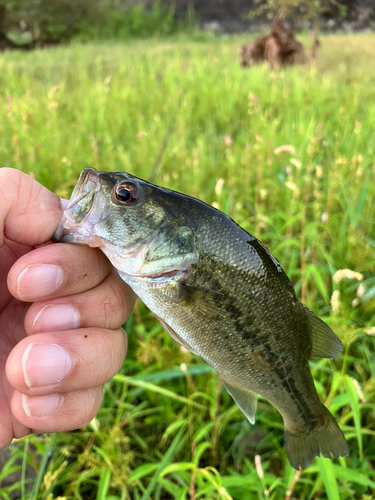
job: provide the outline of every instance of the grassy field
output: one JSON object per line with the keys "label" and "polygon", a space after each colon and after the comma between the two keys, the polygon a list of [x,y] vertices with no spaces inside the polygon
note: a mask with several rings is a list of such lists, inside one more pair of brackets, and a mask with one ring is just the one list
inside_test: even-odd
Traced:
{"label": "grassy field", "polygon": [[[318,392],[338,421],[350,445],[350,456],[334,462],[320,457],[300,475],[288,464],[283,446],[283,421],[276,410],[260,398],[254,427],[247,422],[212,371],[200,358],[182,351],[140,302],[126,324],[130,349],[120,373],[106,385],[103,405],[95,420],[83,431],[19,440],[12,445],[12,454],[0,475],[0,480],[19,470],[19,478],[10,486],[0,486],[0,498],[45,499],[177,499],[249,500],[254,499],[375,499],[375,202],[375,35],[324,36],[316,65],[272,71],[265,65],[243,70],[237,62],[241,37],[201,41],[178,38],[168,41],[136,41],[126,44],[107,43],[24,53],[0,54],[0,166],[14,167],[35,175],[36,179],[61,196],[68,197],[81,169],[88,165],[103,170],[123,170],[148,180],[171,121],[173,130],[154,182],[190,194],[220,208],[269,247],[293,282],[298,296],[330,325],[344,343],[344,354],[337,361],[321,360],[310,363]],[[335,273],[344,268],[363,274],[361,281],[346,273],[340,281]]]}

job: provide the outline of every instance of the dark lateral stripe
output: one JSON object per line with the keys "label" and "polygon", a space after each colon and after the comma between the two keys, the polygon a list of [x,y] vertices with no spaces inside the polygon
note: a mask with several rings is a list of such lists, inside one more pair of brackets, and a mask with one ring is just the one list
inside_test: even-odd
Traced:
{"label": "dark lateral stripe", "polygon": [[310,411],[308,405],[303,403],[305,394],[303,396],[297,388],[293,379],[286,374],[285,369],[275,369],[275,373],[276,373],[282,385],[286,390],[288,394],[295,404],[299,411],[299,415],[303,418],[305,424],[310,425],[316,419],[316,415]]}

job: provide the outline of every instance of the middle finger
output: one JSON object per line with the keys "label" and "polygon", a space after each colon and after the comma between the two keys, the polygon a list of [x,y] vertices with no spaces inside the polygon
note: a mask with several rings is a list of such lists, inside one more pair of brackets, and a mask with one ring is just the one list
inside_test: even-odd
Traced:
{"label": "middle finger", "polygon": [[62,297],[34,303],[30,306],[25,318],[25,328],[28,335],[39,333],[60,331],[79,328],[96,327],[114,330],[120,327],[128,317],[134,305],[135,296],[131,289],[124,283],[115,270],[94,288],[76,295]]}

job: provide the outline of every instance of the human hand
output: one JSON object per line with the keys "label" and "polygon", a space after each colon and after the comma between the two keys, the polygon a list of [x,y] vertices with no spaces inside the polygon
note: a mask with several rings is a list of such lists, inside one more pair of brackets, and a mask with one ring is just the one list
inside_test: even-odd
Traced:
{"label": "human hand", "polygon": [[134,304],[134,295],[115,272],[102,252],[89,247],[65,244],[56,244],[33,248],[49,241],[62,215],[60,198],[23,173],[12,169],[0,168],[0,449],[10,443],[13,438],[19,438],[31,432],[55,432],[76,429],[85,426],[98,411],[102,397],[102,384],[111,378],[120,368],[126,353],[127,338],[122,326]]}

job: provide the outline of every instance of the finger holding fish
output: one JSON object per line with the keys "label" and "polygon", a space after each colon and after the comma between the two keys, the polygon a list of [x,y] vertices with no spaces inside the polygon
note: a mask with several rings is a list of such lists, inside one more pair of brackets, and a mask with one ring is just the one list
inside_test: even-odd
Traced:
{"label": "finger holding fish", "polygon": [[[78,428],[87,424],[99,409],[103,384],[116,374],[121,366],[127,350],[127,335],[120,327],[128,316],[134,304],[134,294],[113,270],[105,256],[96,249],[66,245],[51,245],[35,249],[21,257],[11,268],[8,278],[9,288],[17,298],[31,298],[26,291],[32,291],[34,301],[27,310],[24,323],[27,336],[14,347],[7,360],[6,369],[7,378],[14,390],[12,398],[12,409],[15,420],[39,432],[53,432]],[[56,276],[44,272],[51,267],[61,269],[62,280],[56,289]],[[42,271],[38,278],[37,267]]]}
{"label": "finger holding fish", "polygon": [[9,271],[7,282],[10,293],[16,298],[23,301],[30,302],[54,297],[58,297],[76,294],[95,287],[105,279],[111,272],[111,265],[101,252],[96,249],[90,249],[69,245],[47,245],[33,250],[19,258]]}
{"label": "finger holding fish", "polygon": [[125,284],[116,271],[113,271],[100,283],[94,287],[81,293],[35,302],[29,307],[25,317],[25,330],[28,335],[46,332],[60,331],[78,328],[94,327],[108,329],[117,329],[124,323],[134,306],[135,296],[132,290]]}

